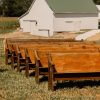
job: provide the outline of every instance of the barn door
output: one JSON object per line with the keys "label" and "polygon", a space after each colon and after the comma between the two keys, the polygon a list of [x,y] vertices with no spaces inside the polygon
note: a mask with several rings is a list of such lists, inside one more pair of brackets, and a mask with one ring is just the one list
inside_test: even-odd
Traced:
{"label": "barn door", "polygon": [[31,21],[30,24],[30,28],[31,32],[30,30],[31,34],[37,34],[38,30],[37,32],[37,23],[33,21]]}

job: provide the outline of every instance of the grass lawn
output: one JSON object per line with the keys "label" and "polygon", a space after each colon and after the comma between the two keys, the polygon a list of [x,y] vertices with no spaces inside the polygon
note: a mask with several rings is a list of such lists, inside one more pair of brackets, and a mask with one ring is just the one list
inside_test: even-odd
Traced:
{"label": "grass lawn", "polygon": [[[8,66],[4,64],[4,54],[2,53],[2,55],[0,55],[0,88],[0,100],[100,100],[100,81],[69,81],[71,82],[66,81],[65,83],[59,83],[56,88],[57,88],[56,91],[52,92],[53,91],[48,91],[48,82],[46,81],[41,82],[40,85],[37,85],[35,82],[34,76],[32,76],[28,78],[25,77],[24,71],[23,71],[20,73],[19,74],[16,70],[12,70],[10,65]],[[4,48],[3,47],[2,41],[0,41],[0,47]],[[1,53],[2,51],[3,53],[3,49],[1,49]]]}
{"label": "grass lawn", "polygon": [[18,28],[19,26],[18,18],[16,17],[0,17],[0,34],[4,33],[2,34],[12,32]]}

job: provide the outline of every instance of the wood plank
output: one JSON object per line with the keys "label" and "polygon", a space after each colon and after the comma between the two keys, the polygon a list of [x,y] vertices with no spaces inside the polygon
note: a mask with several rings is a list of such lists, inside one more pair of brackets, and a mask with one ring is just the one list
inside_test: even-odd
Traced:
{"label": "wood plank", "polygon": [[88,72],[100,72],[100,59],[99,61],[100,57],[100,53],[51,53],[52,58],[52,62],[54,63],[56,71],[59,73],[77,73],[81,72],[79,73]]}

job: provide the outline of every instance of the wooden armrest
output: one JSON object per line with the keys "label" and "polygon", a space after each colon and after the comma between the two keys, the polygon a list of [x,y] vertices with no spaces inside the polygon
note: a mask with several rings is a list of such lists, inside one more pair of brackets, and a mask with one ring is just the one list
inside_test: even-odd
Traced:
{"label": "wooden armrest", "polygon": [[52,54],[48,53],[48,63],[52,66],[54,66],[54,63],[52,61],[51,55]]}
{"label": "wooden armrest", "polygon": [[40,59],[38,55],[36,50],[34,50],[35,56],[37,60],[41,60]]}
{"label": "wooden armrest", "polygon": [[16,45],[16,49],[18,53],[18,54],[22,54],[21,53],[17,44]]}
{"label": "wooden armrest", "polygon": [[23,50],[25,51],[25,57],[29,58],[28,52],[27,49]]}

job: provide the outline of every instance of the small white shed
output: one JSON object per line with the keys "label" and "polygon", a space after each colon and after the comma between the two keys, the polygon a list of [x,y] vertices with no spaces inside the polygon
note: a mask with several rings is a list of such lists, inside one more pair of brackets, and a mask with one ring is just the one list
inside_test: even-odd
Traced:
{"label": "small white shed", "polygon": [[31,6],[27,12],[19,18],[20,26],[24,32],[29,32],[34,35],[45,36],[52,36],[54,32],[71,31],[80,31],[80,29],[97,29],[98,27],[98,11],[95,5],[92,0],[34,0]]}

